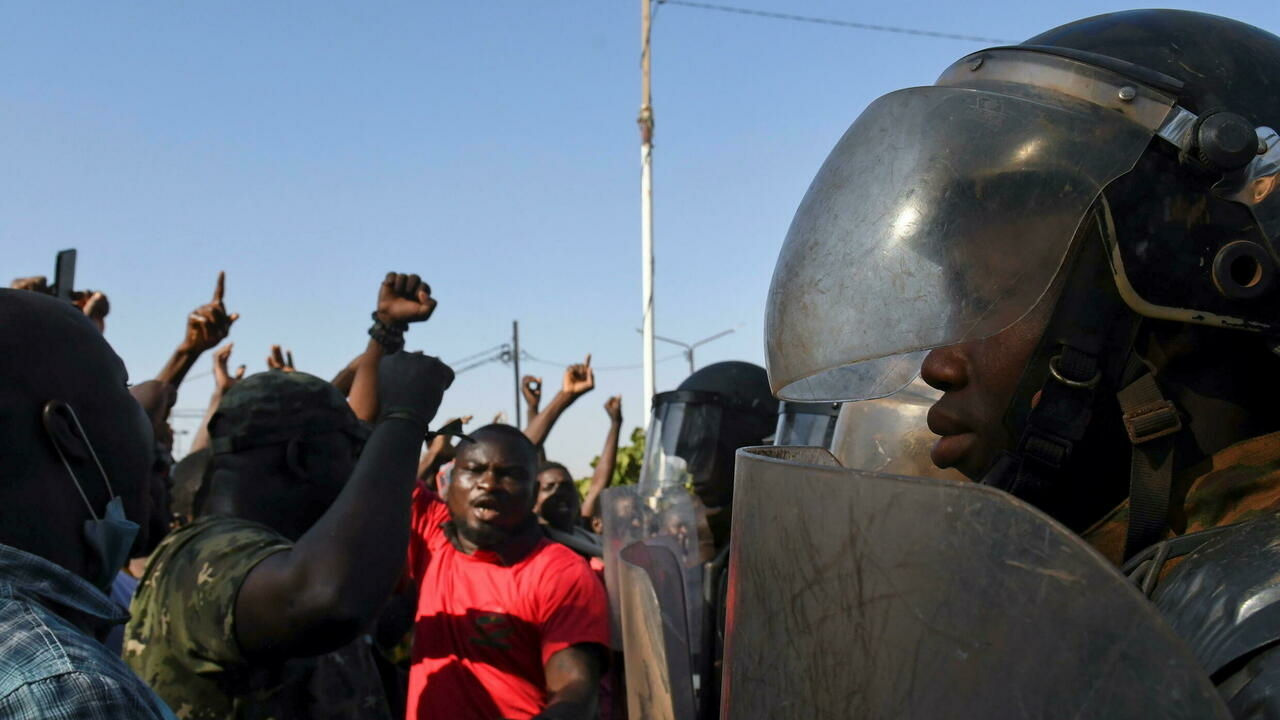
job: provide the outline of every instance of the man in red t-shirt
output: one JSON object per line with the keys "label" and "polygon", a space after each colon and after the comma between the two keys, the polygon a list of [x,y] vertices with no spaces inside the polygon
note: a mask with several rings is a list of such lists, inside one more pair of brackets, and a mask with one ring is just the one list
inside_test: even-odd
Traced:
{"label": "man in red t-shirt", "polygon": [[408,700],[409,720],[583,719],[595,716],[599,681],[609,638],[607,599],[602,584],[578,554],[543,537],[532,509],[537,493],[535,447],[517,428],[493,424],[476,431],[460,445],[445,500],[429,489],[419,488],[414,498],[408,569],[418,593]]}

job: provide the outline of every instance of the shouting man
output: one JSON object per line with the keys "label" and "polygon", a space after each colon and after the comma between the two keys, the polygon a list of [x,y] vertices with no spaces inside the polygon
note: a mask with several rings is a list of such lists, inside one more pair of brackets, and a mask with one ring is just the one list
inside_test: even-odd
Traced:
{"label": "shouting man", "polygon": [[578,554],[543,537],[533,510],[537,494],[537,448],[522,432],[511,426],[489,424],[460,446],[446,499],[422,488],[415,497],[408,569],[418,594],[409,695],[409,718],[495,719],[584,719],[595,717],[598,687],[609,636],[607,603],[603,586]]}

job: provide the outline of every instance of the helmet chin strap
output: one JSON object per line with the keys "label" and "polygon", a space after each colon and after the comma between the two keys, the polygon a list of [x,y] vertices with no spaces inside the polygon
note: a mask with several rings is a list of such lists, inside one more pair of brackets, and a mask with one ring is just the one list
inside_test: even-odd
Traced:
{"label": "helmet chin strap", "polygon": [[1125,427],[1133,446],[1130,474],[1130,517],[1126,540],[1125,558],[1162,538],[1167,528],[1173,461],[1173,435],[1182,428],[1176,408],[1162,396],[1147,367],[1133,347],[1142,318],[1128,308],[1115,289],[1104,238],[1114,237],[1105,198],[1101,198],[1086,220],[1061,293],[1046,331],[1024,373],[1006,416],[1006,425],[1021,434],[1014,452],[1002,452],[980,482],[1006,491],[1057,517],[1080,487],[1069,475],[1070,462],[1093,422],[1098,393],[1105,388],[1122,388],[1117,395]]}

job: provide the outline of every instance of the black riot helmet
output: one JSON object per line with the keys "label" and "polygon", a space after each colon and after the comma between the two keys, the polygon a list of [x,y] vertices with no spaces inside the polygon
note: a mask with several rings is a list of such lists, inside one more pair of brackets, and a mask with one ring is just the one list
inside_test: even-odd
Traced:
{"label": "black riot helmet", "polygon": [[[1009,405],[1005,425],[1016,446],[1001,456],[982,480],[1021,496],[1079,530],[1097,517],[1100,508],[1131,496],[1130,550],[1163,534],[1168,517],[1173,449],[1185,427],[1186,414],[1165,397],[1146,344],[1153,334],[1180,327],[1194,346],[1246,347],[1259,358],[1280,338],[1280,136],[1280,38],[1230,19],[1183,11],[1145,10],[1098,16],[1051,30],[1017,45],[969,54],[944,71],[934,86],[900,90],[872,102],[837,144],[800,204],[775,269],[766,315],[767,359],[772,386],[782,399],[839,401],[887,396],[911,381],[927,351],[992,337],[1035,311],[1048,319]],[[1131,485],[1073,466],[1090,447],[1093,455],[1132,456]]]}
{"label": "black riot helmet", "polygon": [[655,395],[640,483],[641,495],[657,496],[673,488],[683,487],[692,490],[710,514],[708,519],[719,546],[721,538],[727,538],[727,515],[732,499],[734,453],[738,448],[763,444],[774,428],[776,401],[769,391],[767,374],[761,366],[739,361],[727,361],[709,365],[693,373],[674,390]]}
{"label": "black riot helmet", "polygon": [[804,403],[781,401],[779,404],[777,422],[773,440],[773,445],[786,446],[815,446],[831,449],[841,405],[837,403]]}

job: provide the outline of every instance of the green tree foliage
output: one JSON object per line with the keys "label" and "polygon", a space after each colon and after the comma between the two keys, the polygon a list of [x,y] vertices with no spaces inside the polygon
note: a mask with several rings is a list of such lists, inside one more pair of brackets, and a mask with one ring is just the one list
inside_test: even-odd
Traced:
{"label": "green tree foliage", "polygon": [[[613,472],[610,486],[632,485],[638,483],[645,449],[645,430],[637,426],[630,435],[630,445],[620,445],[618,451],[617,458]],[[590,485],[591,477],[586,477],[577,480],[575,484],[580,494],[584,497]],[[600,459],[598,455],[591,461],[592,469],[596,467]]]}

